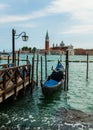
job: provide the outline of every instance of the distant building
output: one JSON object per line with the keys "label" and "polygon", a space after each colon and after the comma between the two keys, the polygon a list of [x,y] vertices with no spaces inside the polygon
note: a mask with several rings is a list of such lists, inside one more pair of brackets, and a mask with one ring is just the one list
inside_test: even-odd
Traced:
{"label": "distant building", "polygon": [[86,55],[86,51],[84,49],[80,48],[76,48],[75,50],[74,48],[74,54],[77,55]]}
{"label": "distant building", "polygon": [[72,45],[69,45],[68,48],[69,55],[74,55],[74,49]]}
{"label": "distant building", "polygon": [[70,55],[74,55],[74,50],[72,45],[70,45],[66,46],[62,40],[61,43],[58,45],[57,43],[55,47],[55,45],[53,42],[53,47],[50,48],[50,52],[51,54],[56,53],[61,53],[65,54],[66,50],[68,50],[69,54]]}
{"label": "distant building", "polygon": [[57,43],[56,46],[53,42],[53,47],[50,48],[49,45],[49,38],[48,31],[46,32],[45,41],[45,49],[40,49],[40,53],[45,53],[46,52],[48,54],[63,54],[61,53],[65,54],[66,52],[66,50],[68,50],[70,55],[74,55],[74,50],[72,45],[70,45],[66,46],[62,40],[60,44]]}
{"label": "distant building", "polygon": [[45,50],[48,54],[49,52],[49,40],[48,31],[46,32],[45,43]]}
{"label": "distant building", "polygon": [[87,55],[85,54],[93,55],[93,49],[85,49],[81,48],[78,48],[74,49],[74,54],[77,55]]}
{"label": "distant building", "polygon": [[93,49],[86,49],[86,54],[93,55]]}

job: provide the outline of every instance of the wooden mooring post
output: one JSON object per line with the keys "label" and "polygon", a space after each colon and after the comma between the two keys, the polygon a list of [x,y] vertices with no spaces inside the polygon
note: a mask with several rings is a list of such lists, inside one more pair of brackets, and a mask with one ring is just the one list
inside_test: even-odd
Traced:
{"label": "wooden mooring post", "polygon": [[[14,100],[16,100],[18,95],[17,88],[17,86],[15,86],[14,89]],[[14,77],[15,83],[16,85],[17,83],[17,75],[18,77],[17,73],[18,69],[17,70],[16,68]]]}
{"label": "wooden mooring post", "polygon": [[39,58],[39,54],[37,54],[37,58],[36,67],[36,85],[38,85],[38,68]]}
{"label": "wooden mooring post", "polygon": [[62,53],[61,51],[60,58],[61,63],[62,61]]}
{"label": "wooden mooring post", "polygon": [[32,85],[30,92],[31,94],[33,89],[34,83],[34,57],[32,57],[32,69],[31,82],[31,87]]}
{"label": "wooden mooring post", "polygon": [[1,53],[0,55],[0,64],[1,62]]}
{"label": "wooden mooring post", "polygon": [[42,59],[42,55],[41,57],[41,83],[43,80],[43,65],[42,62],[43,64]]}
{"label": "wooden mooring post", "polygon": [[32,57],[32,80],[34,80],[34,57]]}
{"label": "wooden mooring post", "polygon": [[18,51],[18,64],[17,64],[19,67],[19,61],[20,57],[19,59],[20,55],[20,51]]}
{"label": "wooden mooring post", "polygon": [[9,58],[9,54],[8,57],[8,65],[10,63]]}
{"label": "wooden mooring post", "polygon": [[26,57],[26,61],[28,61],[28,54]]}
{"label": "wooden mooring post", "polygon": [[68,54],[68,50],[66,51],[66,55],[65,68],[65,78],[64,89],[65,91],[68,90],[68,86],[69,76],[69,63]]}
{"label": "wooden mooring post", "polygon": [[47,79],[47,53],[45,51],[45,79]]}
{"label": "wooden mooring post", "polygon": [[89,68],[89,55],[87,53],[87,64],[86,75],[86,80],[88,80],[88,76]]}

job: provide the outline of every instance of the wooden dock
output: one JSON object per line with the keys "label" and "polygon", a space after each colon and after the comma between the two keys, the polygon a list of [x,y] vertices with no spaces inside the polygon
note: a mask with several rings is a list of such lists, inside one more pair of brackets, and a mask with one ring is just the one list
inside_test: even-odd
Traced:
{"label": "wooden dock", "polygon": [[0,103],[1,103],[7,99],[12,96],[16,96],[14,97],[18,96],[19,90],[20,92],[22,90],[24,93],[25,91],[28,86],[32,87],[31,84],[31,65],[29,64],[24,65],[20,66],[15,66],[6,68],[6,66],[4,69],[5,63],[0,71]]}

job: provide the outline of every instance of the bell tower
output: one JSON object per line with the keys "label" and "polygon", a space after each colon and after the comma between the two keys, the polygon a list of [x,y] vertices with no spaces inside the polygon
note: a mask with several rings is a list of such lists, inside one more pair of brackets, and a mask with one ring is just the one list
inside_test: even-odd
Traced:
{"label": "bell tower", "polygon": [[48,51],[49,51],[49,40],[48,31],[46,32],[45,43],[45,50]]}

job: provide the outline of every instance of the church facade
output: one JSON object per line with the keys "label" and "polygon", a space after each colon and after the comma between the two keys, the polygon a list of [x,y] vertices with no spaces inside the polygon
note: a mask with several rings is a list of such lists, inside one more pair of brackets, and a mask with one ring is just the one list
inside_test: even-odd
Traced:
{"label": "church facade", "polygon": [[52,54],[63,54],[61,53],[65,54],[65,53],[68,49],[69,55],[74,55],[74,50],[72,45],[65,45],[63,41],[62,40],[60,44],[56,44],[56,46],[54,43],[52,47],[49,47],[49,38],[48,31],[46,32],[45,43],[45,52]]}
{"label": "church facade", "polygon": [[47,30],[45,38],[45,49],[43,49],[41,50],[40,48],[40,53],[55,54],[53,55],[58,54],[65,54],[68,49],[69,55],[74,55],[74,50],[72,45],[65,45],[63,41],[62,40],[60,44],[56,44],[56,46],[54,43],[52,47],[50,47],[49,39],[49,35]]}

